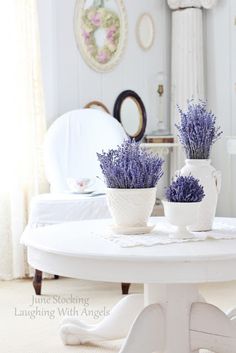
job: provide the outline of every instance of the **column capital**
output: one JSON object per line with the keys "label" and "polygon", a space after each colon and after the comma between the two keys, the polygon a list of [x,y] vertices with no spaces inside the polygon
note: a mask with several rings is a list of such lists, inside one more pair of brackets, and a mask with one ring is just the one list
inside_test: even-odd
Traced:
{"label": "column capital", "polygon": [[217,0],[167,0],[169,7],[173,10],[184,8],[192,8],[190,7],[200,8],[211,9],[216,4]]}

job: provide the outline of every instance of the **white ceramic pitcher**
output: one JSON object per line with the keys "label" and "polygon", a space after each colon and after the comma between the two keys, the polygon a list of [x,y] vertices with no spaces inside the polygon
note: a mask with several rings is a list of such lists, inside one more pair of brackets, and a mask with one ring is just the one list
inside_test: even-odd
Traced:
{"label": "white ceramic pitcher", "polygon": [[185,166],[180,170],[180,174],[186,176],[191,175],[199,180],[204,189],[205,196],[201,203],[197,223],[188,228],[192,231],[206,231],[211,230],[216,211],[218,196],[221,186],[221,172],[216,170],[211,164],[211,159],[185,159]]}

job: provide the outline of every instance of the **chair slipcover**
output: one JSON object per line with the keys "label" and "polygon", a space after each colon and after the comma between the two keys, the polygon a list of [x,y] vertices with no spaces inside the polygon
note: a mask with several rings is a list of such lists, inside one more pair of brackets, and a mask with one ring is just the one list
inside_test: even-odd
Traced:
{"label": "chair slipcover", "polygon": [[110,218],[110,215],[105,196],[100,196],[92,197],[73,194],[59,193],[61,194],[53,193],[43,194],[36,197],[32,199],[31,205],[28,224],[31,227],[35,227],[56,224],[71,221],[105,218]]}
{"label": "chair slipcover", "polygon": [[108,114],[98,110],[90,109],[83,109],[69,112],[57,119],[49,129],[47,134],[44,147],[45,163],[45,167],[46,175],[51,187],[51,192],[61,192],[68,191],[67,178],[72,177],[72,178],[87,177],[95,179],[98,175],[102,180],[102,175],[96,153],[114,147],[122,143],[126,136],[122,127],[118,121]]}
{"label": "chair slipcover", "polygon": [[92,109],[82,109],[69,112],[58,118],[51,126],[47,132],[44,147],[45,172],[50,185],[51,194],[43,194],[36,197],[32,200],[29,218],[29,226],[39,226],[86,219],[106,218],[110,216],[105,196],[98,196],[92,197],[88,195],[79,195],[71,193],[68,188],[67,182],[67,178],[91,178],[93,182],[92,188],[99,192],[104,191],[104,185],[102,181],[102,176],[96,153],[114,147],[122,143],[126,135],[120,123],[108,114],[98,110]]}

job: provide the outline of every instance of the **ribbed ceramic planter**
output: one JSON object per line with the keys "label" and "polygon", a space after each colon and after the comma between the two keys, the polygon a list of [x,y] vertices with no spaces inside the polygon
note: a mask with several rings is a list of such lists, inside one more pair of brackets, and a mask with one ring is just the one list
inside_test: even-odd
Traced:
{"label": "ribbed ceramic planter", "polygon": [[156,187],[152,188],[134,189],[123,189],[107,188],[107,198],[108,204],[112,217],[115,227],[130,228],[147,227],[148,219],[152,212],[155,203],[156,197]]}
{"label": "ribbed ceramic planter", "polygon": [[175,202],[163,201],[164,210],[165,216],[170,224],[176,226],[176,231],[170,234],[172,238],[185,239],[192,238],[194,234],[191,234],[187,228],[192,225],[197,221],[198,217],[199,209],[200,211],[201,202]]}
{"label": "ribbed ceramic planter", "polygon": [[211,159],[186,159],[184,167],[180,171],[181,175],[191,175],[199,180],[204,189],[205,196],[201,204],[199,212],[198,218],[195,223],[191,227],[191,231],[204,231],[211,230],[216,211],[218,196],[220,191],[221,183],[221,173],[214,168],[211,164]]}

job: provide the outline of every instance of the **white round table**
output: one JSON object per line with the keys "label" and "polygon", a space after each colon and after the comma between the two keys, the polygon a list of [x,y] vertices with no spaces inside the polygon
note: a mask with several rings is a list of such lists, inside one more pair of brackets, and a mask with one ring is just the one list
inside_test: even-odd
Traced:
{"label": "white round table", "polygon": [[[28,261],[31,266],[43,271],[69,277],[85,279],[118,282],[144,283],[144,295],[129,295],[121,300],[113,309],[110,316],[105,318],[100,324],[94,326],[86,325],[77,318],[65,319],[61,327],[60,334],[65,344],[80,344],[127,337],[119,353],[185,353],[198,352],[201,347],[219,353],[236,353],[236,310],[233,310],[227,315],[215,306],[206,303],[198,292],[198,283],[231,281],[236,279],[236,239],[226,240],[210,240],[144,247],[123,248],[102,236],[102,232],[112,220],[85,221],[73,222],[26,230],[21,241],[28,247]],[[229,225],[236,228],[236,219],[228,218],[224,219],[216,219],[216,222]],[[164,218],[153,218],[152,221],[158,224],[166,222]]]}

